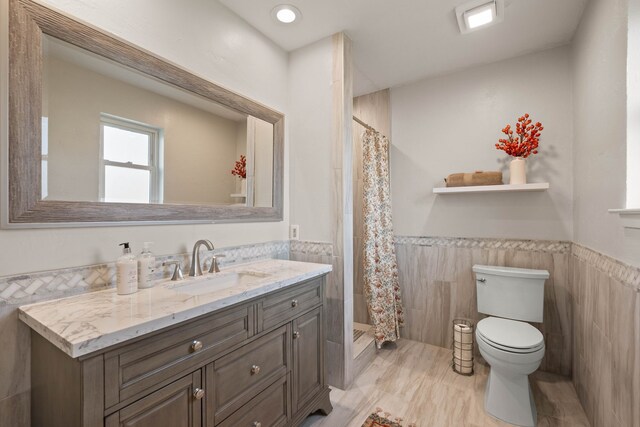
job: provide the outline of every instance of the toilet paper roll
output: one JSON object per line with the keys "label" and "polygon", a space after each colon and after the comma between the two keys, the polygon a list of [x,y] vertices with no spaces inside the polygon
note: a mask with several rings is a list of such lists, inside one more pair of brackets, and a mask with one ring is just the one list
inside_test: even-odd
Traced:
{"label": "toilet paper roll", "polygon": [[457,360],[467,361],[471,361],[473,358],[473,354],[472,350],[467,350],[456,348],[454,348],[454,358]]}
{"label": "toilet paper roll", "polygon": [[457,372],[464,374],[471,374],[473,371],[473,362],[471,361],[462,361],[456,360],[454,363],[454,370]]}
{"label": "toilet paper roll", "polygon": [[473,350],[473,344],[471,343],[464,343],[454,342],[454,348],[459,348],[463,350]]}
{"label": "toilet paper roll", "polygon": [[472,330],[469,326],[462,324],[454,324],[454,340],[463,343],[471,343],[473,338],[472,337]]}
{"label": "toilet paper roll", "polygon": [[466,367],[464,366],[460,368],[459,372],[463,374],[471,374],[472,372],[472,367]]}

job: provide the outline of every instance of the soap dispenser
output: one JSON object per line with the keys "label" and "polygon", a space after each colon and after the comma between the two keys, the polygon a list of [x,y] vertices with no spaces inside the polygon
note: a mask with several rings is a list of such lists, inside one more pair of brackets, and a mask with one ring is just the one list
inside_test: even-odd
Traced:
{"label": "soap dispenser", "polygon": [[125,295],[134,293],[137,291],[138,283],[138,264],[135,255],[132,254],[128,241],[120,244],[119,246],[123,246],[123,254],[117,259],[116,264],[117,293],[120,295]]}
{"label": "soap dispenser", "polygon": [[143,242],[143,249],[137,260],[138,264],[138,288],[141,289],[148,288],[152,287],[153,283],[153,279],[155,268],[155,258],[149,249],[153,242]]}

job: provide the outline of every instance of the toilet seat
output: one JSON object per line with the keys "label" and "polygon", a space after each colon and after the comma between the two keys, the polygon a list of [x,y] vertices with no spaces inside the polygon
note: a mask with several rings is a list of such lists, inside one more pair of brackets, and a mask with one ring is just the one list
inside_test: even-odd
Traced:
{"label": "toilet seat", "polygon": [[480,321],[477,325],[477,336],[488,345],[501,350],[513,353],[533,353],[544,347],[544,339],[542,333],[537,329],[528,323],[524,322],[501,318],[493,317],[489,317]]}

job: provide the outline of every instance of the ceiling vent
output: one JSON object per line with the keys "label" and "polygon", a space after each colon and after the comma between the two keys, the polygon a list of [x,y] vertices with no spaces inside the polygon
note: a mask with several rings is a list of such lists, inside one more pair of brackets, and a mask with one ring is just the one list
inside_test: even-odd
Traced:
{"label": "ceiling vent", "polygon": [[504,0],[474,0],[459,6],[455,9],[457,19],[460,30],[462,34],[468,33],[489,27],[503,21],[504,15]]}

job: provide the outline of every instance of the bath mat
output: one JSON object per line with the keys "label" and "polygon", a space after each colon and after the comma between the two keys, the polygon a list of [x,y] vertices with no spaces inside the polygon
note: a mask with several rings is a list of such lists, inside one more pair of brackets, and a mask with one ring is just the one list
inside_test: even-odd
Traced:
{"label": "bath mat", "polygon": [[362,427],[416,427],[416,424],[412,423],[408,424],[402,424],[403,419],[398,417],[391,419],[392,415],[388,412],[383,411],[381,408],[376,408],[376,412],[372,413],[365,421],[362,425]]}
{"label": "bath mat", "polygon": [[354,342],[358,340],[366,331],[355,329],[353,331],[353,340]]}

